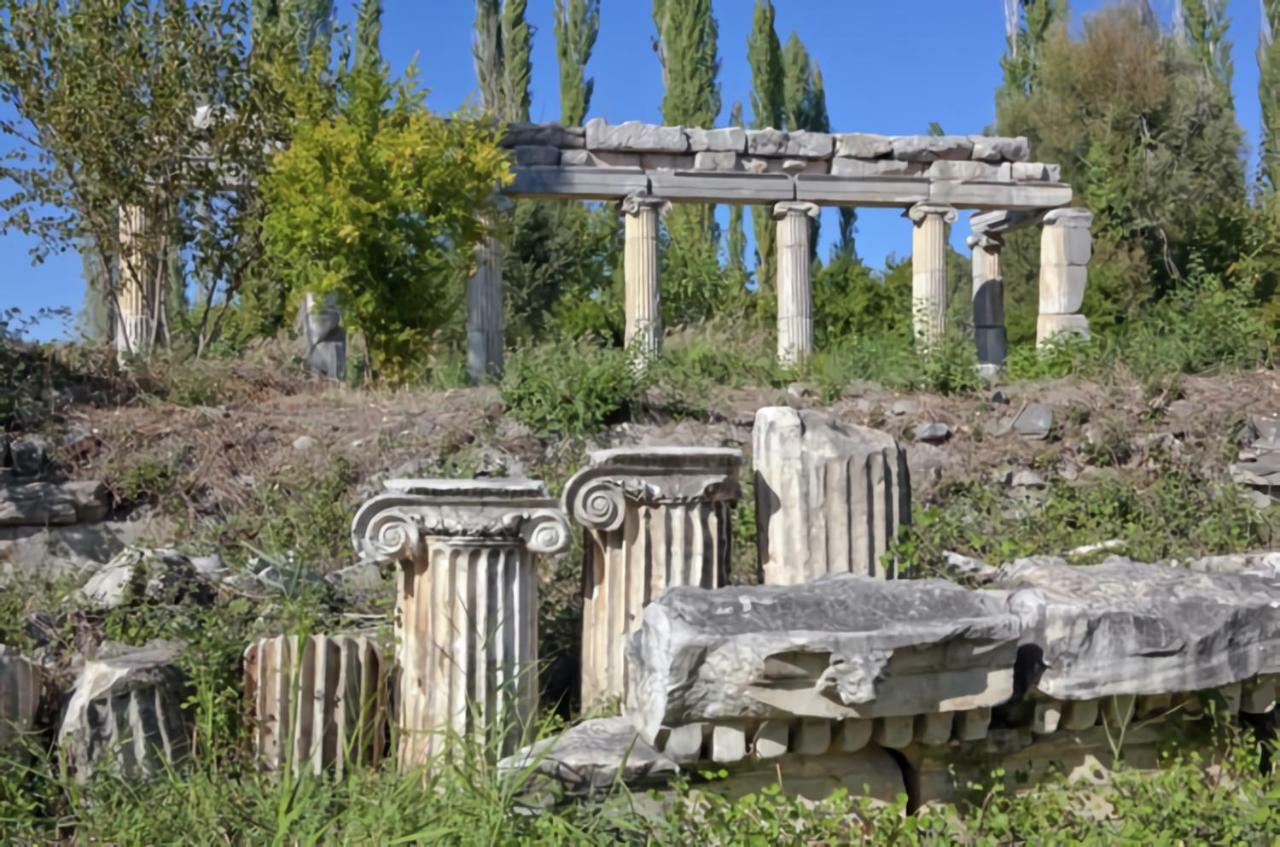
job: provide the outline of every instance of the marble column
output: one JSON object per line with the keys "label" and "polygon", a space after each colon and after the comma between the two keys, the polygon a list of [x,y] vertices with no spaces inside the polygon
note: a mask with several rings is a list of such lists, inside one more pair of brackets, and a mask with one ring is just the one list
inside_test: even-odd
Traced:
{"label": "marble column", "polygon": [[1041,243],[1039,286],[1039,314],[1037,328],[1037,345],[1042,346],[1057,334],[1066,332],[1089,338],[1089,324],[1087,318],[1080,312],[1087,284],[1087,267],[1091,254],[1091,233],[1092,213],[1082,208],[1063,208],[1050,211],[1044,215]]}
{"label": "marble column", "polygon": [[975,233],[965,241],[971,247],[973,325],[980,369],[997,369],[1003,366],[1007,353],[1007,338],[1004,313],[1002,264],[1001,253],[1003,242],[999,234]]}
{"label": "marble column", "polygon": [[353,543],[365,560],[398,562],[396,632],[399,677],[397,712],[399,766],[403,772],[418,767],[444,751],[457,737],[474,741],[491,753],[509,753],[528,736],[537,702],[537,585],[532,555],[562,552],[570,542],[570,528],[563,513],[538,480],[428,480],[389,480],[386,492],[366,501],[353,520]]}
{"label": "marble column", "polygon": [[0,760],[26,761],[38,735],[38,719],[44,684],[44,674],[42,666],[21,655],[17,650],[0,644]]}
{"label": "marble column", "polygon": [[732,510],[739,495],[738,473],[744,458],[738,450],[718,448],[642,447],[592,452],[588,466],[569,481],[564,492],[564,507],[584,529],[583,626],[581,669],[581,695],[584,708],[627,695],[625,652],[627,637],[639,627],[642,609],[666,588],[674,586],[720,587],[727,581],[730,551]]}
{"label": "marble column", "polygon": [[299,326],[305,347],[305,357],[311,370],[324,377],[341,380],[346,377],[346,357],[347,335],[342,323],[342,315],[335,295],[328,295],[323,300],[309,290],[304,296],[299,316]]}
{"label": "marble column", "polygon": [[624,218],[625,343],[641,361],[650,359],[660,352],[662,336],[658,251],[660,216],[670,207],[666,201],[644,194],[631,194],[621,202],[621,208]]}
{"label": "marble column", "polygon": [[119,211],[118,236],[119,243],[117,283],[115,287],[115,344],[118,356],[122,359],[132,356],[146,356],[149,350],[152,322],[146,293],[149,281],[147,254],[145,243],[146,215],[142,206],[120,206]]}
{"label": "marble column", "polygon": [[813,352],[813,342],[810,239],[812,219],[817,217],[819,210],[815,204],[807,202],[784,202],[774,205],[773,215],[777,223],[777,352],[779,363],[789,366],[799,364]]}
{"label": "marble column", "polygon": [[955,222],[957,216],[954,207],[927,203],[918,203],[908,210],[907,215],[914,224],[912,244],[912,294],[913,324],[917,340],[926,351],[940,343],[946,329],[947,295],[947,224]]}
{"label": "marble column", "polygon": [[500,377],[503,368],[504,346],[502,256],[501,244],[491,232],[475,248],[475,270],[467,285],[467,365],[469,378],[476,383]]}

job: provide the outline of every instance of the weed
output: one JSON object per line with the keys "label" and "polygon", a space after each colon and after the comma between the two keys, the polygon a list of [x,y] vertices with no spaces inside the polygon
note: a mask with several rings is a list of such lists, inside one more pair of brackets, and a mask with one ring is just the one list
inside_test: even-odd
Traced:
{"label": "weed", "polygon": [[601,346],[585,339],[576,342],[554,343],[517,352],[508,363],[502,386],[503,397],[511,415],[543,436],[583,437],[594,433],[606,425],[628,419],[647,383],[646,378],[636,366],[634,356],[624,349]]}

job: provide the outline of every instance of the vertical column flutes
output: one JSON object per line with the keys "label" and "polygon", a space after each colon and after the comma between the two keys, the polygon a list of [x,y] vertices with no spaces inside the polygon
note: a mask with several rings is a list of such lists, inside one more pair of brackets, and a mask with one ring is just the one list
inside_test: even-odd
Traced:
{"label": "vertical column flutes", "polygon": [[775,205],[773,212],[777,225],[777,353],[779,362],[784,365],[798,365],[813,352],[810,233],[812,219],[817,217],[819,210],[815,204],[806,202],[784,202]]}
{"label": "vertical column flutes", "polygon": [[[502,247],[495,234],[488,233],[475,248],[475,270],[467,283],[467,361],[468,375],[472,382],[479,382],[500,376],[503,368],[504,348]],[[492,223],[491,214],[485,223]]]}
{"label": "vertical column flutes", "polygon": [[670,206],[665,201],[648,195],[634,194],[624,199],[621,204],[624,222],[625,343],[641,361],[650,359],[660,353],[662,333],[659,276],[659,237],[660,215]]}
{"label": "vertical column flutes", "polygon": [[947,224],[956,221],[956,210],[951,206],[920,203],[909,208],[907,215],[913,223],[912,256],[912,294],[913,324],[917,341],[925,350],[934,349],[941,342],[946,330],[947,293],[946,242]]}

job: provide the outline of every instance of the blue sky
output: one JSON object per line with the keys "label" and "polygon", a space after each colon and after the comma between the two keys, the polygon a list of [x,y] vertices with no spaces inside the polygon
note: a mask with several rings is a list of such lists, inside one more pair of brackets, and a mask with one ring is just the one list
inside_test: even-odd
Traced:
{"label": "blue sky", "polygon": [[[775,0],[780,39],[796,31],[824,71],[832,130],[900,134],[925,132],[933,120],[950,133],[978,133],[994,120],[994,91],[1000,80],[999,58],[1004,48],[1002,0]],[[429,105],[437,111],[450,111],[477,100],[471,50],[472,0],[385,0],[383,53],[396,72],[416,59],[422,84],[430,90]],[[650,0],[603,0],[600,35],[588,71],[597,80],[589,114],[615,122],[631,119],[660,123],[661,79],[659,65],[649,43],[653,31]],[[32,267],[27,239],[11,234],[0,238],[0,309],[16,306],[28,313],[42,306],[78,307],[83,295],[79,257],[68,253]],[[1259,31],[1258,0],[1229,0],[1236,106],[1253,161],[1258,137],[1257,71],[1254,53]],[[750,80],[745,45],[751,22],[753,0],[715,0],[714,8],[719,22],[723,124],[735,99],[749,105]],[[552,18],[553,0],[529,0],[529,17],[534,29],[532,118],[536,121],[558,120],[559,101]],[[910,252],[910,228],[894,210],[859,210],[857,250],[871,266],[880,266],[886,257]],[[1106,4],[1103,0],[1071,0],[1075,21]],[[1168,22],[1173,0],[1151,0],[1159,17]],[[828,238],[835,230],[835,210],[824,211],[824,233]],[[953,228],[952,241],[960,247],[968,230],[963,220]],[[351,0],[339,0],[341,18],[352,18]],[[44,337],[63,333],[62,327],[50,325],[36,333]],[[0,106],[0,118],[12,117]]]}

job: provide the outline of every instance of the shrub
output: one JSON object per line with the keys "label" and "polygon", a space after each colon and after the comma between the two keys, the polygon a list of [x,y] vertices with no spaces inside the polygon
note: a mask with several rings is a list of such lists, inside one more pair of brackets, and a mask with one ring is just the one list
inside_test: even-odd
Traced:
{"label": "shrub", "polygon": [[647,381],[634,366],[634,359],[625,349],[605,346],[584,339],[578,341],[553,343],[518,351],[507,363],[502,392],[509,413],[541,435],[556,437],[580,437],[592,434],[606,425],[628,419]]}

